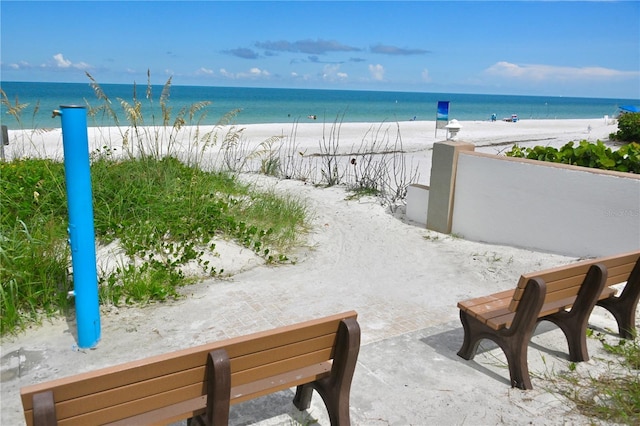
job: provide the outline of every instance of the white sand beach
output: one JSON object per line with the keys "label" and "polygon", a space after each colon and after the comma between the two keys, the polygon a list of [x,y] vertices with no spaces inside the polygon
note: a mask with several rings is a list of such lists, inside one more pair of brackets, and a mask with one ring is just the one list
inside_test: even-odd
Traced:
{"label": "white sand beach", "polygon": [[[361,146],[372,142],[394,144],[400,137],[405,155],[415,164],[423,160],[430,161],[430,153],[433,143],[447,139],[446,129],[435,129],[435,121],[410,121],[375,123],[351,123],[315,122],[237,125],[217,127],[204,125],[197,129],[200,136],[212,130],[218,137],[218,142],[209,151],[215,153],[220,147],[220,142],[225,132],[241,130],[243,148],[249,150],[272,137],[281,137],[283,142],[294,145],[298,152],[307,156],[322,153],[321,146],[338,141],[337,154],[357,152]],[[523,119],[515,123],[500,121],[460,121],[461,128],[456,139],[473,143],[479,152],[500,153],[509,149],[516,143],[521,146],[561,146],[570,141],[587,140],[593,142],[597,140],[608,141],[609,134],[617,131],[616,121],[610,118],[549,120]],[[4,147],[6,159],[28,155],[36,155],[62,159],[63,154],[62,131],[58,129],[18,130],[9,131],[10,144]],[[89,127],[88,131],[90,152],[107,147],[122,149],[122,135],[127,129]],[[184,151],[193,148],[196,132],[194,127],[184,127],[178,133],[171,148],[175,151]],[[430,164],[421,165],[421,177],[428,179]],[[155,130],[142,133],[155,138]],[[128,139],[133,140],[133,132],[129,131]]]}
{"label": "white sand beach", "polygon": [[[75,324],[71,317],[52,320],[1,340],[1,424],[8,425],[24,424],[19,388],[28,385],[187,347],[355,309],[362,331],[361,349],[351,391],[351,413],[353,425],[454,425],[531,424],[558,425],[590,423],[569,400],[559,395],[549,377],[569,370],[566,343],[560,330],[543,322],[529,347],[529,363],[534,390],[511,389],[504,356],[494,345],[487,343],[472,362],[457,357],[463,334],[456,303],[461,300],[513,288],[521,274],[572,262],[574,258],[516,248],[473,242],[427,230],[405,219],[400,208],[393,214],[374,198],[349,199],[344,187],[321,188],[298,180],[272,178],[257,174],[243,174],[243,178],[264,188],[293,193],[307,201],[313,216],[307,243],[295,253],[292,265],[268,266],[242,248],[230,245],[220,258],[221,266],[233,275],[223,280],[212,279],[184,288],[184,299],[141,307],[102,307],[102,338],[96,348],[78,350],[74,336]],[[571,140],[606,140],[618,127],[602,118],[587,120],[522,120],[518,122],[463,122],[457,139],[475,144],[477,150],[496,154],[513,146],[562,145]],[[392,143],[399,128],[407,161],[420,170],[418,183],[429,184],[432,143],[445,139],[444,129],[435,134],[435,123],[418,121],[394,123],[341,124],[339,152],[347,154],[359,146],[370,129],[388,129]],[[286,391],[232,407],[232,425],[287,425],[303,418],[292,405],[293,391]],[[4,148],[7,158],[23,155],[46,155],[62,159],[61,131],[55,130],[30,139],[27,143],[19,132],[10,131],[10,144]],[[307,157],[318,153],[323,131],[328,132],[332,123],[301,123],[297,125],[295,147]],[[242,125],[247,144],[259,143],[272,136],[292,134],[292,124]],[[591,360],[577,366],[578,371],[595,377],[610,368],[601,342],[588,338]],[[619,339],[607,330],[616,330],[614,318],[597,306],[589,323],[611,343]],[[321,400],[315,393],[310,413],[323,426],[329,422]],[[89,129],[89,140],[93,150],[104,145],[106,129]]]}

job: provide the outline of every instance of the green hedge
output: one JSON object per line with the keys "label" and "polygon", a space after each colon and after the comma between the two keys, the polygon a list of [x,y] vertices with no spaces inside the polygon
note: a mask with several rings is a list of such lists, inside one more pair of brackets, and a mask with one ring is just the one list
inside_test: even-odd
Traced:
{"label": "green hedge", "polygon": [[510,157],[525,158],[543,161],[554,162],[607,170],[612,170],[633,173],[640,173],[640,143],[630,143],[621,147],[615,152],[598,140],[595,144],[582,139],[575,147],[574,142],[570,142],[559,149],[548,146],[536,146],[532,148],[515,146],[505,154]]}
{"label": "green hedge", "polygon": [[618,132],[609,135],[610,139],[629,142],[640,142],[640,113],[623,113],[618,118]]}

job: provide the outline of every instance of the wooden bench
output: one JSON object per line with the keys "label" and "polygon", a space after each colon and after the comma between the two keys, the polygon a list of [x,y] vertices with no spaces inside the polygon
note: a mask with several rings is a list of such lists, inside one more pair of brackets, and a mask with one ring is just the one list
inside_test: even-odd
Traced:
{"label": "wooden bench", "polygon": [[[507,358],[512,386],[524,389],[532,389],[527,366],[527,347],[538,321],[547,320],[557,325],[565,334],[568,344],[570,361],[587,361],[586,329],[591,312],[596,304],[610,311],[616,319],[621,336],[628,337],[635,334],[636,307],[640,298],[640,250],[619,255],[587,260],[547,270],[522,275],[516,288],[490,295],[459,302],[460,316],[464,331],[464,341],[458,355],[467,360],[473,359],[480,341],[486,338],[498,344]],[[624,288],[619,296],[612,286],[625,282]]]}
{"label": "wooden bench", "polygon": [[294,405],[301,410],[309,409],[313,388],[319,393],[326,405],[332,425],[349,425],[349,394],[360,345],[360,330],[354,310],[340,314],[157,356],[22,388],[21,395],[27,425],[78,425],[109,424],[120,425],[167,424],[187,419],[211,425],[227,425],[230,405],[296,386]]}

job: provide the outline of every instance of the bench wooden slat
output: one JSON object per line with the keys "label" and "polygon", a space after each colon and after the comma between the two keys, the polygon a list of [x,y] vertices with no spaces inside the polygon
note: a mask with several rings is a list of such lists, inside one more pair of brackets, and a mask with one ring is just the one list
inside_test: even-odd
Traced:
{"label": "bench wooden slat", "polygon": [[[576,298],[575,296],[571,296],[545,303],[539,316],[541,317],[553,314],[564,310],[572,306]],[[510,326],[515,316],[515,312],[506,312],[491,318],[487,321],[487,325],[496,330]]]}
{"label": "bench wooden slat", "polygon": [[617,291],[615,288],[607,287],[605,287],[602,292],[599,298],[599,300],[601,300],[609,298],[616,295]]}
{"label": "bench wooden slat", "polygon": [[[158,394],[143,398],[129,401],[125,403],[114,406],[108,406],[100,410],[87,412],[77,416],[68,418],[58,418],[58,426],[69,426],[96,425],[114,422],[125,417],[130,417],[159,408],[178,404],[187,400],[193,399],[202,395],[202,389],[203,385],[199,384],[173,389],[164,393]],[[186,413],[182,413],[184,418],[187,418]]]}
{"label": "bench wooden slat", "polygon": [[[597,263],[603,264],[607,268],[608,274],[606,282],[606,286],[610,286],[626,282],[640,255],[640,251],[634,251],[629,253],[585,260],[541,271],[524,274],[520,277],[511,307],[514,312],[517,308],[517,304],[521,297],[524,289],[528,280],[535,277],[542,278],[548,287],[554,287],[556,282],[569,279],[572,284],[573,280],[581,282],[584,278],[590,266]],[[565,281],[565,285],[570,283]]]}
{"label": "bench wooden slat", "polygon": [[628,278],[634,266],[633,262],[628,264],[622,265],[608,269],[609,274],[607,281],[607,286],[616,285],[625,282]]}
{"label": "bench wooden slat", "polygon": [[[495,311],[483,317],[485,323],[494,330],[499,330],[503,328],[509,328],[515,316],[515,312],[510,311],[508,308]],[[558,298],[554,300],[545,301],[543,309],[540,313],[540,317],[546,316],[551,314],[556,313],[571,307],[577,297],[574,296],[562,297],[561,293],[556,293]]]}
{"label": "bench wooden slat", "polygon": [[640,251],[636,250],[628,253],[584,260],[540,271],[528,273],[523,275],[526,279],[537,277],[545,279],[545,282],[550,281],[564,277],[570,276],[574,274],[573,270],[577,270],[581,271],[585,268],[585,274],[591,265],[598,263],[602,264],[608,269],[626,265],[629,273],[640,256]]}
{"label": "bench wooden slat", "polygon": [[588,266],[581,266],[569,274],[566,270],[562,270],[552,273],[543,273],[534,276],[531,274],[521,276],[516,289],[515,290],[513,299],[511,303],[511,310],[513,311],[517,310],[517,305],[521,299],[528,280],[534,277],[543,279],[547,287],[547,292],[553,292],[565,289],[578,289],[586,276],[590,265]]}
{"label": "bench wooden slat", "polygon": [[[510,327],[516,313],[507,308],[490,312],[486,312],[481,315],[475,315],[475,317],[493,329],[498,330]],[[543,310],[540,316],[545,316],[571,307],[576,297],[569,297],[543,306]],[[600,299],[605,299],[615,294],[616,290],[612,288],[605,288],[601,294]],[[473,314],[477,312],[469,312]]]}
{"label": "bench wooden slat", "polygon": [[[547,291],[545,298],[545,302],[543,308],[544,310],[544,306],[551,305],[560,300],[564,300],[567,301],[575,298],[580,290],[580,286],[573,286],[571,287],[558,289],[554,289],[551,291]],[[572,305],[573,301],[564,306],[570,307]]]}
{"label": "bench wooden slat", "polygon": [[292,372],[288,372],[277,376],[273,376],[251,383],[232,387],[231,392],[231,403],[235,404],[262,396],[303,383],[308,382],[311,377],[314,380],[325,377],[330,373],[331,367],[331,362],[325,361],[312,366],[302,368]]}
{"label": "bench wooden slat", "polygon": [[[331,367],[331,362],[324,362],[318,364],[264,379],[258,382],[247,385],[242,385],[231,389],[231,403],[236,404],[244,401],[292,387],[305,382],[322,378],[329,374]],[[200,414],[206,408],[206,397],[203,396],[131,417],[108,424],[110,426],[122,426],[160,423],[165,424],[180,420],[181,416],[170,417],[175,413],[189,413],[193,416]],[[285,383],[287,387],[281,388]]]}
{"label": "bench wooden slat", "polygon": [[290,359],[276,362],[248,370],[234,372],[232,366],[231,385],[232,387],[241,385],[263,379],[275,375],[282,374],[288,370],[301,368],[306,365],[314,363],[319,363],[324,361],[330,359],[331,349],[327,349],[318,351],[290,358]]}
{"label": "bench wooden slat", "polygon": [[[577,292],[586,277],[586,273],[580,274],[548,281],[546,281],[548,295],[560,291],[565,292]],[[512,303],[516,303],[520,301],[523,293],[526,282],[520,288],[520,282],[518,287],[514,292]],[[551,296],[552,300],[556,296]],[[523,281],[522,276],[520,281]],[[538,277],[540,278],[545,279],[542,277]]]}
{"label": "bench wooden slat", "polygon": [[159,395],[169,392],[175,389],[182,389],[195,385],[199,395],[204,395],[205,366],[152,379],[103,392],[88,395],[84,397],[74,399],[61,402],[56,405],[57,414],[59,419],[72,418],[87,413],[101,410],[108,407],[121,404],[147,396],[156,394]]}
{"label": "bench wooden slat", "polygon": [[468,299],[464,301],[458,302],[458,307],[462,309],[472,309],[477,306],[497,300],[505,299],[506,298],[510,299],[513,294],[513,289],[509,289],[511,290],[507,290],[485,296],[477,297],[472,299]]}
{"label": "bench wooden slat", "polygon": [[[508,309],[511,297],[503,297],[501,298],[484,298],[484,303],[477,304],[475,303],[471,306],[465,306],[461,303],[458,308],[465,310],[469,312],[474,316],[480,317],[484,317],[487,313],[504,308]],[[509,294],[513,294],[512,290]]]}
{"label": "bench wooden slat", "polygon": [[[151,412],[105,424],[105,426],[132,426],[143,425],[170,424],[180,421],[183,417],[182,413],[189,413],[193,417],[200,414],[205,410],[206,404],[206,396],[199,397],[176,404],[160,408]],[[177,415],[174,413],[181,413]]]}
{"label": "bench wooden slat", "polygon": [[[68,426],[111,423],[136,425],[141,424],[148,424],[161,420],[165,424],[167,415],[177,420],[191,417],[194,411],[204,410],[206,406],[206,397],[202,396],[200,390],[196,384],[166,392],[134,400],[122,404],[109,406],[101,410],[88,412],[82,415],[58,421],[60,426]],[[315,380],[326,376],[331,368],[331,362],[326,361],[295,370],[273,375],[252,383],[231,387],[231,405]],[[123,416],[128,418],[119,421]]]}
{"label": "bench wooden slat", "polygon": [[510,327],[513,320],[515,316],[515,312],[507,311],[501,311],[500,314],[488,319],[485,324],[494,330],[500,330],[504,328]]}
{"label": "bench wooden slat", "polygon": [[468,311],[471,315],[479,321],[486,324],[490,322],[495,322],[496,318],[506,314],[511,313],[507,306],[503,307],[503,308],[486,312],[481,315],[473,312]]}
{"label": "bench wooden slat", "polygon": [[[194,390],[201,389],[199,395],[204,394],[205,369],[204,365],[170,374],[88,395],[84,397],[63,401],[57,404],[58,417],[62,419],[78,416],[83,413],[95,411],[135,399],[140,395],[163,394],[176,388],[180,388],[195,384],[199,386],[189,388]],[[231,360],[232,368],[235,372],[232,376],[232,386],[240,385],[277,374],[288,368],[297,368],[295,365],[309,363],[313,359],[321,361],[331,357],[335,333],[306,341],[280,347],[266,351],[238,357]],[[302,357],[284,362],[280,362],[297,354],[307,354],[311,356]],[[161,404],[165,404],[167,400],[161,400]],[[262,365],[258,370],[255,365]],[[184,393],[185,398],[191,396]]]}
{"label": "bench wooden slat", "polygon": [[[301,383],[309,383],[326,373],[326,361],[333,359],[338,326],[343,319],[355,318],[357,314],[352,311],[345,313],[262,332],[166,354],[22,388],[21,395],[28,426],[33,422],[32,396],[46,390],[53,390],[59,424],[99,424],[117,421],[122,418],[140,415],[146,412],[167,413],[166,407],[192,407],[187,401],[194,401],[207,395],[207,373],[206,368],[208,353],[215,349],[224,348],[230,359],[232,388],[241,390],[245,399],[249,399],[258,394],[268,394],[275,386],[265,388],[259,383],[267,383],[275,376],[281,376],[281,380],[292,377],[286,375],[292,370],[310,371],[308,365],[324,366],[321,373],[314,373],[310,376],[300,378]],[[169,411],[181,418],[191,417],[185,412],[181,416]],[[289,385],[299,382],[294,376]],[[252,388],[252,393],[245,393]]]}
{"label": "bench wooden slat", "polygon": [[[228,353],[230,358],[236,357],[257,352],[273,346],[273,334],[267,331],[218,342],[139,360],[45,383],[25,387],[21,389],[21,393],[24,409],[32,409],[32,400],[31,395],[49,389],[54,389],[55,397],[57,402],[107,390],[150,379],[162,375],[169,374],[205,365],[207,356],[210,351],[221,348],[229,348]],[[338,315],[332,321],[322,322],[314,320],[281,328],[282,332],[278,342],[282,345],[298,341],[303,337],[311,338],[335,333],[337,325],[344,316]]]}
{"label": "bench wooden slat", "polygon": [[[204,384],[206,371],[204,365],[199,367],[155,378],[83,397],[61,402],[57,406],[58,414],[60,418],[74,417],[86,412],[96,411],[109,406],[115,405],[144,396],[163,393],[172,389],[195,384]],[[330,359],[335,335],[327,335],[321,337],[255,354],[239,357],[231,360],[232,370],[237,372],[232,375],[232,385],[234,386],[278,374],[278,368],[273,364],[267,364],[287,359],[297,354],[303,354],[322,350],[324,351],[318,355],[320,359]],[[281,364],[281,368],[292,368],[290,364]],[[308,357],[299,361],[303,363],[308,362]],[[254,369],[258,365],[262,365],[262,369]]]}
{"label": "bench wooden slat", "polygon": [[[507,314],[515,312],[511,308],[512,299],[516,298],[517,291],[511,290],[496,294],[458,303],[459,308],[467,311],[468,313],[497,330],[509,326],[509,323],[500,323],[499,317],[506,315],[506,318],[512,318]],[[557,280],[547,287],[547,292],[545,298],[545,306],[555,306],[548,311],[551,312],[556,312],[560,310],[555,308],[557,301],[561,300],[569,303],[561,306],[564,308],[570,307],[586,275],[583,276],[574,276]]]}
{"label": "bench wooden slat", "polygon": [[[285,345],[275,348],[259,352],[246,355],[234,356],[229,356],[230,358],[232,371],[242,371],[251,369],[257,366],[272,363],[299,355],[317,351],[323,349],[333,349],[335,338],[335,332],[333,333],[308,339],[304,341]],[[326,355],[331,357],[331,354]]]}

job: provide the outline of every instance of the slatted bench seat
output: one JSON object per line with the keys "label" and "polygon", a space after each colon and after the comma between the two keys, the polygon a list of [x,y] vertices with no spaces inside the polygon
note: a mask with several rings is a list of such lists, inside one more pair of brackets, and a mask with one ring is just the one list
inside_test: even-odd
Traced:
{"label": "slatted bench seat", "polygon": [[[640,250],[630,253],[587,260],[551,269],[522,275],[516,288],[490,295],[459,302],[460,316],[464,331],[464,341],[458,355],[467,360],[473,359],[480,341],[485,338],[493,341],[499,345],[507,358],[512,386],[524,389],[532,389],[527,364],[527,347],[538,321],[549,320],[561,328],[567,339],[569,350],[569,359],[576,362],[588,360],[586,341],[586,329],[589,317],[596,303],[611,312],[617,320],[620,334],[625,337],[635,334],[635,321],[636,309],[640,295]],[[627,282],[619,297],[611,286]]]}
{"label": "slatted bench seat", "polygon": [[618,296],[612,292],[604,292],[596,304],[606,309],[613,315],[616,320],[620,336],[629,339],[636,337],[636,328],[635,324],[637,307],[640,300],[640,251],[635,251],[624,255],[605,258],[601,261],[607,266],[608,270],[607,286],[612,286],[617,284],[627,282]]}
{"label": "slatted bench seat", "polygon": [[187,419],[211,425],[228,425],[230,405],[293,387],[297,387],[294,403],[300,411],[309,408],[313,389],[317,391],[325,402],[332,425],[350,425],[349,402],[350,388],[360,346],[360,330],[355,311],[340,314],[157,356],[22,388],[21,395],[27,425],[82,425],[105,424],[121,425],[168,424]]}

